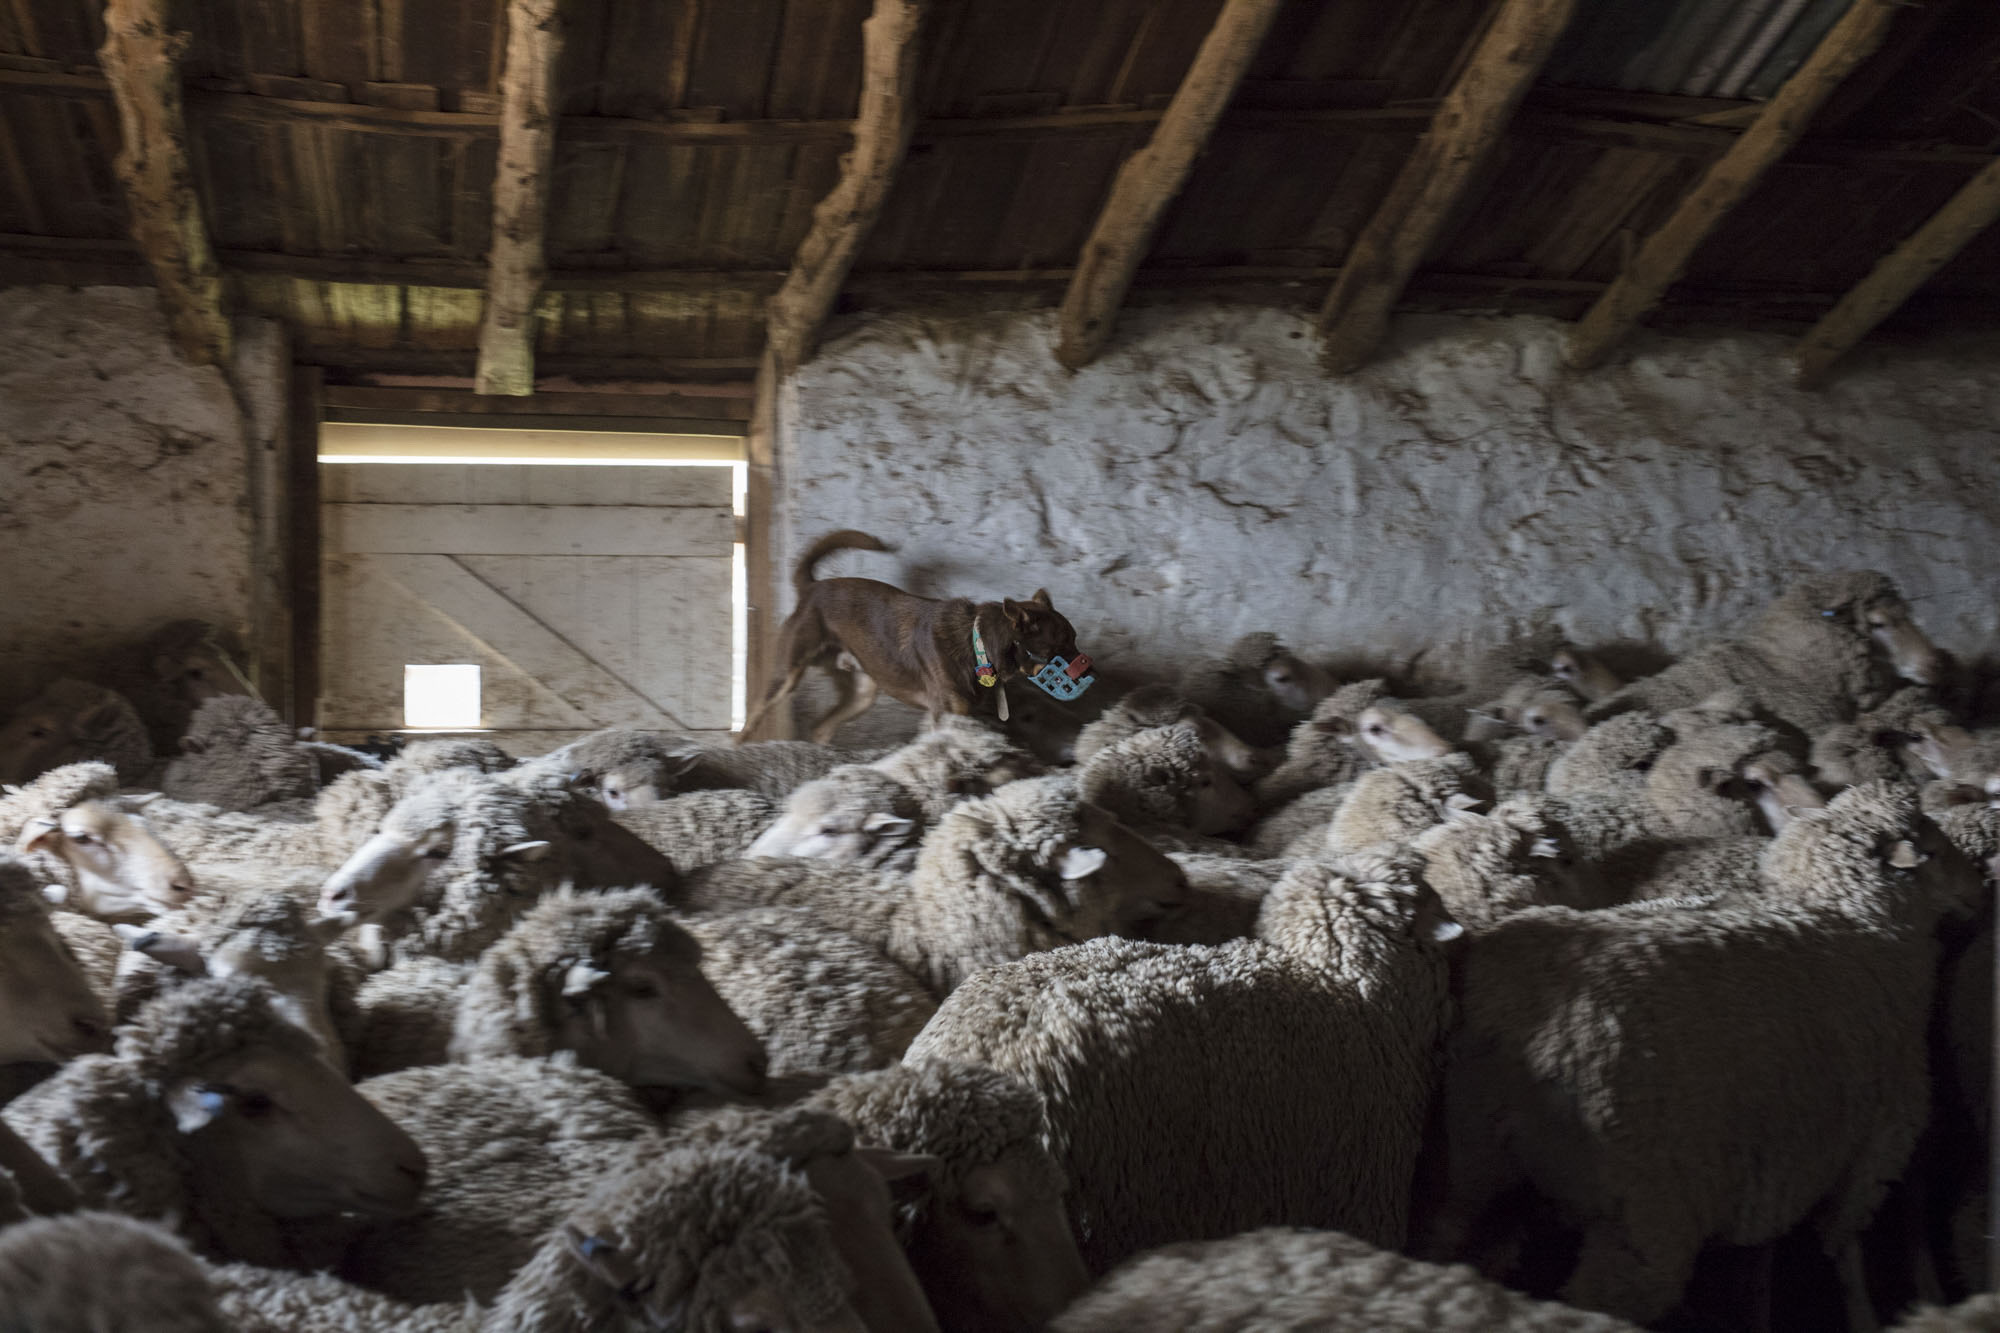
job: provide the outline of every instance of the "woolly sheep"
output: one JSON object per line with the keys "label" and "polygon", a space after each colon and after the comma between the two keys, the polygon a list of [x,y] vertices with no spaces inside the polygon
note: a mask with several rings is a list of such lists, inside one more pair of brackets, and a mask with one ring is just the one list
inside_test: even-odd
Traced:
{"label": "woolly sheep", "polygon": [[56,680],[18,710],[0,729],[0,782],[22,784],[53,768],[94,759],[113,765],[122,784],[142,783],[154,763],[154,750],[145,726],[128,700],[114,691],[76,679]]}
{"label": "woolly sheep", "polygon": [[1194,723],[1180,722],[1170,726],[1137,731],[1099,750],[1080,764],[1076,777],[1080,797],[1103,808],[1137,831],[1158,836],[1190,833],[1199,836],[1239,831],[1248,825],[1256,807],[1251,797],[1208,752]]}
{"label": "woolly sheep", "polygon": [[164,624],[139,641],[106,655],[94,668],[101,674],[100,682],[126,696],[145,723],[156,754],[172,754],[194,711],[211,697],[254,694],[243,665],[246,660],[236,636],[202,619],[181,619]]}
{"label": "woolly sheep", "polygon": [[75,959],[56,932],[36,877],[19,858],[0,850],[0,1066],[26,1062],[62,1061],[76,1055],[108,1049],[109,1016]]}
{"label": "woolly sheep", "polygon": [[1797,582],[1766,607],[1737,638],[1708,644],[1660,673],[1633,681],[1589,709],[1595,719],[1636,706],[1660,713],[1696,702],[1723,688],[1740,688],[1762,709],[1811,736],[1880,705],[1891,693],[1896,677],[1927,685],[1939,672],[1938,654],[1910,620],[1906,605],[1888,577],[1869,570],[1812,575]]}
{"label": "woolly sheep", "polygon": [[349,1043],[349,1069],[356,1081],[409,1068],[447,1062],[459,1004],[476,963],[419,956],[396,959],[391,965],[366,977],[357,990],[355,1032]]}
{"label": "woolly sheep", "polygon": [[1438,893],[1451,917],[1472,931],[1485,927],[1502,916],[1534,905],[1559,905],[1583,909],[1611,905],[1617,898],[1591,877],[1575,873],[1575,859],[1560,830],[1544,822],[1532,806],[1504,802],[1489,814],[1459,811],[1410,840],[1410,848],[1424,859],[1423,880]]}
{"label": "woolly sheep", "polygon": [[1977,871],[1919,816],[1912,795],[1864,785],[1790,825],[1766,853],[1764,901],[1703,911],[1529,909],[1503,918],[1465,944],[1457,979],[1463,1018],[1450,1043],[1443,1109],[1450,1188],[1424,1253],[1455,1256],[1469,1229],[1517,1182],[1529,1182],[1584,1231],[1582,1253],[1562,1292],[1566,1301],[1646,1323],[1675,1303],[1704,1241],[1761,1245],[1810,1217],[1829,1252],[1853,1261],[1852,1241],[1903,1164],[1926,1118],[1925,1029],[1930,1008],[1937,918],[1977,892]]}
{"label": "woolly sheep", "polygon": [[1635,789],[1643,784],[1645,771],[1676,736],[1654,713],[1632,711],[1595,723],[1552,762],[1545,780],[1546,791],[1558,795],[1619,789]]}
{"label": "woolly sheep", "polygon": [[1595,656],[1571,644],[1563,644],[1551,654],[1549,665],[1550,674],[1569,688],[1586,703],[1595,703],[1610,696],[1624,685],[1624,680]]}
{"label": "woolly sheep", "polygon": [[1311,790],[1343,783],[1380,764],[1439,757],[1453,749],[1401,701],[1390,697],[1382,680],[1365,680],[1341,687],[1320,702],[1310,719],[1297,725],[1288,740],[1285,759],[1277,769],[1256,783],[1255,792],[1260,807],[1270,810]]}
{"label": "woolly sheep", "polygon": [[963,799],[988,795],[1009,782],[1042,774],[1044,766],[1027,750],[1016,744],[1009,736],[974,718],[947,715],[938,719],[937,725],[879,758],[867,761],[867,766],[896,779],[921,803],[924,823],[933,824]]}
{"label": "woolly sheep", "polygon": [[44,885],[51,900],[101,920],[138,920],[181,905],[192,892],[192,879],[185,864],[117,801],[117,776],[109,764],[88,762],[54,768],[25,785],[0,794],[0,847],[13,846]]}
{"label": "woolly sheep", "polygon": [[1089,1282],[1062,1204],[1063,1174],[1042,1142],[1043,1101],[1031,1088],[997,1070],[942,1061],[925,1061],[836,1079],[803,1103],[830,1112],[851,1125],[859,1142],[938,1160],[919,1187],[908,1189],[898,1199],[897,1233],[931,1305],[945,1329],[1039,1329]]}
{"label": "woolly sheep", "polygon": [[1450,1008],[1445,957],[1433,938],[1451,925],[1405,864],[1369,859],[1348,863],[1298,862],[1264,901],[1257,939],[1209,949],[1103,939],[987,969],[961,985],[911,1047],[907,1060],[944,1059],[986,1065],[1016,1076],[1047,1101],[1047,1143],[1070,1182],[1069,1208],[1087,1264],[1098,1274],[1148,1246],[1280,1223],[1341,1226],[1382,1245],[1399,1245],[1406,1231],[1413,1175],[1433,1090],[1436,1054]]}
{"label": "woolly sheep", "polygon": [[540,1056],[572,1051],[580,1063],[641,1087],[708,1089],[717,1093],[751,1095],[761,1091],[767,1066],[765,1049],[704,975],[704,945],[678,923],[655,892],[640,888],[588,893],[564,888],[544,896],[479,958],[457,1006],[449,1053],[457,1061],[507,1055]]}
{"label": "woolly sheep", "polygon": [[[1352,781],[1308,791],[1262,816],[1244,835],[1244,847],[1254,855],[1261,857],[1290,857],[1293,846],[1323,833],[1352,789]],[[1315,839],[1312,850],[1318,850]]]}
{"label": "woolly sheep", "polygon": [[754,791],[775,800],[837,766],[858,761],[859,755],[839,748],[792,741],[751,742],[736,746],[709,745],[693,737],[614,726],[581,738],[537,761],[571,773],[614,811],[652,805],[671,796],[701,790],[736,788]]}
{"label": "woolly sheep", "polygon": [[307,1274],[269,1269],[247,1264],[209,1265],[208,1277],[230,1333],[358,1333],[362,1330],[401,1333],[479,1333],[481,1316],[476,1306],[466,1302],[419,1305],[397,1300],[324,1273]]}
{"label": "woolly sheep", "polygon": [[717,789],[686,793],[647,807],[629,809],[616,815],[619,822],[669,859],[683,873],[747,854],[755,839],[779,819],[783,808],[771,798],[752,791],[737,789]]}
{"label": "woolly sheep", "polygon": [[823,859],[892,871],[907,871],[912,864],[925,827],[925,808],[912,789],[888,773],[867,765],[844,765],[798,787],[787,797],[783,811],[743,852],[748,857],[786,856]]}
{"label": "woolly sheep", "polygon": [[1252,782],[1271,767],[1272,755],[1246,743],[1172,686],[1151,685],[1138,688],[1111,705],[1099,718],[1081,728],[1074,749],[1075,761],[1082,765],[1103,749],[1140,732],[1185,722],[1195,726],[1210,757],[1238,781]]}
{"label": "woolly sheep", "polygon": [[163,795],[182,802],[210,804],[225,810],[247,810],[271,801],[311,797],[319,790],[319,764],[313,754],[302,749],[292,728],[260,700],[244,694],[211,698],[195,712],[179,745],[181,754],[167,762],[159,787]]}
{"label": "woolly sheep", "polygon": [[58,1218],[36,1219],[0,1230],[0,1322],[11,1333],[237,1333],[223,1317],[203,1267],[176,1237],[154,1225],[109,1213],[87,1212]]}
{"label": "woolly sheep", "polygon": [[1288,871],[1288,865],[1281,861],[1255,860],[1202,853],[1173,852],[1168,855],[1186,876],[1188,886],[1181,903],[1141,932],[1148,941],[1173,944],[1220,944],[1253,935],[1263,900]]}
{"label": "woolly sheep", "polygon": [[1810,758],[1817,779],[1836,790],[1869,781],[1920,781],[1932,776],[1934,759],[1960,734],[1949,712],[1940,706],[1929,688],[1914,686],[1897,691],[1885,703],[1850,722],[1829,727],[1813,737]]}
{"label": "woolly sheep", "polygon": [[1522,1296],[1463,1267],[1422,1263],[1338,1232],[1271,1228],[1228,1238],[1170,1245],[1138,1255],[1107,1276],[1050,1325],[1051,1333],[1120,1333],[1124,1330],[1170,1326],[1180,1333],[1234,1333],[1238,1330],[1312,1329],[1316,1333],[1638,1333],[1636,1327],[1616,1319]]}
{"label": "woolly sheep", "polygon": [[1365,773],[1354,782],[1326,830],[1325,851],[1335,854],[1358,852],[1382,844],[1402,844],[1451,817],[1456,812],[1478,809],[1488,803],[1492,793],[1468,754],[1457,753],[1434,759],[1414,760]]}
{"label": "woolly sheep", "polygon": [[827,924],[870,939],[884,934],[908,888],[908,876],[814,858],[760,857],[725,861],[699,869],[688,877],[680,903],[690,911],[704,914],[725,913],[765,907],[787,907],[808,911]]}
{"label": "woolly sheep", "polygon": [[1282,745],[1294,724],[1306,717],[1336,687],[1332,676],[1285,649],[1274,634],[1259,632],[1239,637],[1221,660],[1196,663],[1180,681],[1181,690],[1220,724],[1252,746]]}
{"label": "woolly sheep", "polygon": [[282,1267],[323,1265],[365,1220],[349,1223],[335,1214],[375,1220],[409,1210],[421,1189],[428,1164],[409,1137],[365,1102],[321,1057],[314,1037],[281,1018],[273,991],[260,980],[241,978],[196,981],[162,995],[140,1010],[118,1033],[115,1056],[84,1056],[4,1108],[7,1123],[74,1184],[85,1204],[170,1223],[200,1254]]}

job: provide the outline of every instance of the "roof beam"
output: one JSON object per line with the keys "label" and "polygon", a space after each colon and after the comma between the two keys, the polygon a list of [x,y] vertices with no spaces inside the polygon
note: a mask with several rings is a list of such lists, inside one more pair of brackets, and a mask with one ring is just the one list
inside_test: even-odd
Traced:
{"label": "roof beam", "polygon": [[811,226],[801,242],[788,276],[767,307],[767,346],[775,356],[777,373],[785,374],[811,356],[820,331],[861,246],[880,213],[917,125],[919,43],[925,0],[874,0],[873,14],[863,23],[863,78],[851,149],[842,157],[840,179],[815,208]]}
{"label": "roof beam", "polygon": [[493,195],[493,236],[475,386],[477,393],[522,396],[533,394],[536,308],[546,273],[545,237],[556,125],[554,85],[563,39],[560,0],[509,0],[499,151]]}
{"label": "roof beam", "polygon": [[179,60],[190,39],[169,26],[166,0],[110,0],[104,10],[106,37],[98,55],[118,111],[122,142],[113,167],[123,187],[133,237],[152,272],[177,346],[191,363],[229,367],[232,342],[229,321],[224,309],[222,275],[210,243],[189,161]]}
{"label": "roof beam", "polygon": [[1056,359],[1073,372],[1094,360],[1109,342],[1117,315],[1168,204],[1178,195],[1280,9],[1283,0],[1227,0],[1147,144],[1131,155],[1118,170],[1106,202],[1080,254],[1078,267],[1059,312]]}
{"label": "roof beam", "polygon": [[1823,383],[1831,366],[2000,216],[2000,157],[1994,159],[1920,228],[1891,252],[1801,339],[1793,353],[1800,385],[1811,388]]}
{"label": "roof beam", "polygon": [[1716,227],[1756,187],[1768,170],[1806,133],[1817,110],[1847,76],[1881,45],[1900,0],[1856,0],[1750,126],[1708,170],[1665,223],[1642,243],[1613,284],[1570,333],[1566,357],[1571,366],[1585,370],[1601,364],[1684,273],[1695,252]]}
{"label": "roof beam", "polygon": [[1517,108],[1570,20],[1578,0],[1504,0],[1434,117],[1430,129],[1355,242],[1319,315],[1324,365],[1334,374],[1355,371],[1373,356],[1387,332],[1391,312],[1404,289],[1505,134]]}

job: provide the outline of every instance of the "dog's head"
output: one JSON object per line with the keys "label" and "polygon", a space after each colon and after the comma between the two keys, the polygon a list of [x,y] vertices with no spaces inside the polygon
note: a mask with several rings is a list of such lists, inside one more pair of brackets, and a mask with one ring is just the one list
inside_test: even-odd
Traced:
{"label": "dog's head", "polygon": [[1039,589],[1026,601],[1003,600],[1002,607],[1012,638],[1012,645],[1018,655],[1013,665],[1024,674],[1029,674],[1054,656],[1073,661],[1079,651],[1073,626],[1065,617],[1053,609],[1046,589]]}

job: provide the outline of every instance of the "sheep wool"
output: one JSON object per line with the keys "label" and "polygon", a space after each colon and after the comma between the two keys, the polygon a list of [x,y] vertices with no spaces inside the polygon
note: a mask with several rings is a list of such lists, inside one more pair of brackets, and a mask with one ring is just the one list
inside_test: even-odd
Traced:
{"label": "sheep wool", "polygon": [[975,719],[947,716],[934,728],[867,765],[900,782],[920,803],[923,823],[932,825],[963,799],[985,795],[1009,782],[1042,774],[1044,765],[1007,735]]}
{"label": "sheep wool", "polygon": [[781,816],[781,806],[771,798],[753,791],[734,788],[694,791],[649,806],[617,812],[616,820],[665,855],[683,873],[743,855],[758,836]]}
{"label": "sheep wool", "polygon": [[319,761],[300,747],[294,730],[264,703],[249,695],[222,695],[205,701],[192,717],[179,755],[166,763],[160,789],[167,796],[180,801],[209,804],[225,810],[247,810],[271,801],[314,796],[318,789]]}
{"label": "sheep wool", "polygon": [[236,1333],[221,1311],[204,1269],[181,1241],[159,1227],[112,1213],[86,1212],[26,1221],[0,1231],[0,1326],[17,1333]]}
{"label": "sheep wool", "polygon": [[1372,770],[1356,780],[1327,829],[1325,849],[1334,854],[1358,852],[1380,844],[1402,844],[1449,818],[1454,810],[1481,807],[1491,799],[1491,789],[1468,754],[1454,753],[1437,759],[1415,760]]}
{"label": "sheep wool", "polygon": [[1311,718],[1294,726],[1286,743],[1286,757],[1277,769],[1259,780],[1254,789],[1261,808],[1272,810],[1313,790],[1351,781],[1376,765],[1374,758],[1352,741],[1353,723],[1362,711],[1390,697],[1385,681],[1371,678],[1342,686],[1317,704]]}

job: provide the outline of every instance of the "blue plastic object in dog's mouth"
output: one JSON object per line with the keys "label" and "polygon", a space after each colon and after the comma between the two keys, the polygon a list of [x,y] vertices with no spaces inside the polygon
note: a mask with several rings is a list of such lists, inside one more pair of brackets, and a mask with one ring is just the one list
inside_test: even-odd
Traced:
{"label": "blue plastic object in dog's mouth", "polygon": [[1070,701],[1079,697],[1094,683],[1095,677],[1083,674],[1090,668],[1091,660],[1088,655],[1080,653],[1072,662],[1058,657],[1052,658],[1027,679],[1057,700]]}

